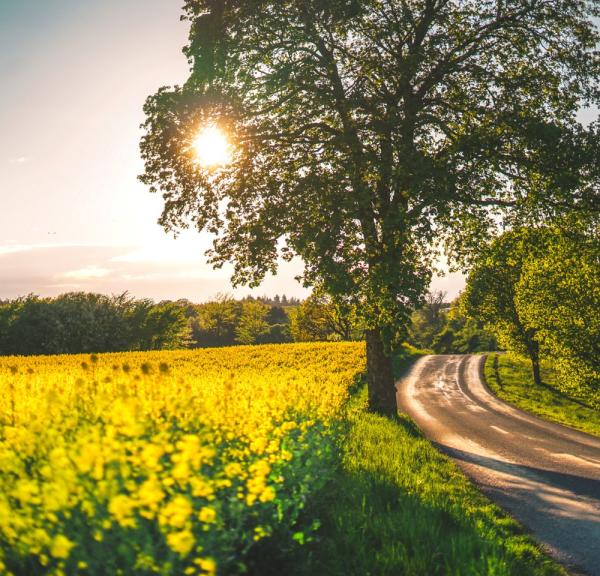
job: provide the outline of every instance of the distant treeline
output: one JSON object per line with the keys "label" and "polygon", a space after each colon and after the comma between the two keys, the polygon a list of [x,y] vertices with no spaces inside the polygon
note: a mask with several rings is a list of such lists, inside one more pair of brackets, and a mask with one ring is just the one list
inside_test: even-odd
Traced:
{"label": "distant treeline", "polygon": [[100,352],[134,350],[150,350],[178,348],[189,343],[189,330],[182,306],[173,302],[162,302],[157,304],[147,299],[133,299],[126,294],[108,297],[100,294],[78,292],[61,295],[55,298],[42,298],[32,295],[7,301],[0,301],[0,355],[21,355]]}
{"label": "distant treeline", "polygon": [[278,343],[300,341],[336,340],[360,338],[361,334],[352,331],[349,322],[340,318],[332,305],[323,298],[310,296],[306,301],[277,295],[273,298],[248,298],[237,300],[225,295],[220,295],[210,302],[195,304],[187,300],[154,302],[148,299],[134,299],[127,294],[108,296],[92,293],[74,292],[51,298],[44,298],[32,295],[11,300],[0,301],[0,355],[19,355],[106,352],[228,346],[239,344]]}
{"label": "distant treeline", "polygon": [[[229,346],[233,345],[317,341],[358,340],[363,339],[363,332],[352,311],[335,306],[326,296],[314,294],[302,301],[284,296],[236,299],[226,295],[219,295],[211,301],[199,304],[186,300],[154,302],[148,299],[134,299],[127,294],[108,296],[92,293],[74,292],[51,298],[43,298],[33,295],[0,302],[0,355],[18,355],[107,352]],[[456,306],[445,303],[441,292],[429,295],[425,306],[413,314],[408,340],[417,347],[433,349],[438,352],[469,352],[495,349],[495,339],[475,321],[460,315]]]}

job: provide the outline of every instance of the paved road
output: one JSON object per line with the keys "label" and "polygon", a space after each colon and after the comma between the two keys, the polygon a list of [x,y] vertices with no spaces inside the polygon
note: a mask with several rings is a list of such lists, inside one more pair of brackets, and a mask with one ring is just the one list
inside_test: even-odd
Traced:
{"label": "paved road", "polygon": [[451,456],[487,495],[525,525],[553,556],[577,573],[600,575],[600,439],[534,417],[512,407],[492,396],[482,380],[483,356],[423,356],[397,385],[399,407],[413,418],[426,435]]}

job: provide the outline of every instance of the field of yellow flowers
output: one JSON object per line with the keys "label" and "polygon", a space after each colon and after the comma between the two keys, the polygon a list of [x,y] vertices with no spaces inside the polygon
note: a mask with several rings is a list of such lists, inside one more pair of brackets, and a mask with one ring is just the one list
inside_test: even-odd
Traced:
{"label": "field of yellow flowers", "polygon": [[0,359],[0,574],[230,574],[244,571],[247,552],[259,541],[285,533],[292,540],[304,541],[318,525],[301,514],[307,498],[321,487],[331,473],[337,423],[354,381],[365,368],[364,345],[356,343],[279,345],[202,350]]}

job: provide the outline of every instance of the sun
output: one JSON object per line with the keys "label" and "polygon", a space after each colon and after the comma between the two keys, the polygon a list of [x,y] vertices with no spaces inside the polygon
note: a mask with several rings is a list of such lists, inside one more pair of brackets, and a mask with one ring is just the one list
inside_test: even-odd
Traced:
{"label": "sun", "polygon": [[196,160],[202,167],[211,168],[228,164],[231,160],[231,147],[225,133],[215,125],[210,125],[200,130],[193,142],[193,148],[195,152]]}

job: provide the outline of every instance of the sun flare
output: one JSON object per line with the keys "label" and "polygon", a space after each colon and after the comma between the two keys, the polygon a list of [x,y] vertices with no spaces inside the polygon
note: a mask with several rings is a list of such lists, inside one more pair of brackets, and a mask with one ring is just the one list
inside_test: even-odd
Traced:
{"label": "sun flare", "polygon": [[215,125],[211,125],[202,129],[197,135],[193,142],[193,146],[197,162],[203,167],[209,168],[226,165],[231,161],[231,147],[225,133]]}

